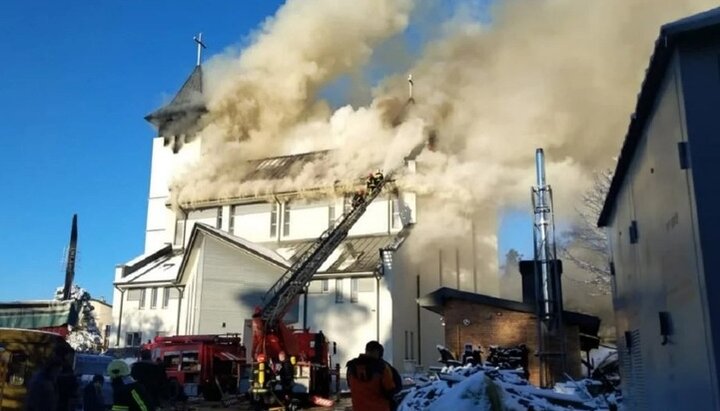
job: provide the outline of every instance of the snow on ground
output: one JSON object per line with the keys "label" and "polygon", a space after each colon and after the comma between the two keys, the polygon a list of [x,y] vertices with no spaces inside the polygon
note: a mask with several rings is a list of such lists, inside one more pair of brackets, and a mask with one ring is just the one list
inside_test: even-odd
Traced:
{"label": "snow on ground", "polygon": [[610,410],[610,404],[616,402],[614,397],[593,396],[591,389],[595,382],[588,380],[559,384],[555,390],[537,388],[528,383],[518,371],[500,370],[489,367],[468,365],[463,367],[445,368],[433,376],[426,377],[414,376],[415,386],[407,390],[398,411],[493,411],[497,410],[508,411],[546,410],[551,411],[586,410]]}

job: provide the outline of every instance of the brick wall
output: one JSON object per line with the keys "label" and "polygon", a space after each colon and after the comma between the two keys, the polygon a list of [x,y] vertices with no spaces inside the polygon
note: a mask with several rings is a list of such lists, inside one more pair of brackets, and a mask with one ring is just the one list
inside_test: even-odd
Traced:
{"label": "brick wall", "polygon": [[[465,344],[479,345],[483,347],[483,359],[488,355],[488,346],[495,345],[509,347],[524,344],[530,349],[529,367],[530,381],[534,384],[539,384],[539,361],[535,355],[537,351],[537,337],[535,315],[530,313],[520,312],[463,301],[449,300],[444,307],[445,333],[445,346],[459,358],[464,349]],[[565,326],[568,373],[574,378],[580,377],[580,364],[579,338],[577,326]],[[462,322],[466,319],[470,321],[467,326]]]}

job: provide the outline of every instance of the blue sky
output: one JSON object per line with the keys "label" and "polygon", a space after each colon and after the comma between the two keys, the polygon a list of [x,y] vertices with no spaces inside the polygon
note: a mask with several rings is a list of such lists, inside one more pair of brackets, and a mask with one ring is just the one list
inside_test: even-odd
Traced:
{"label": "blue sky", "polygon": [[155,131],[142,119],[177,90],[194,66],[196,50],[192,38],[199,31],[203,31],[211,54],[237,42],[267,16],[273,14],[281,2],[276,0],[230,1],[133,1],[73,2],[45,1],[0,1],[0,37],[3,43],[0,83],[0,172],[2,184],[0,258],[0,300],[51,298],[55,288],[63,282],[62,253],[68,242],[72,213],[79,213],[79,258],[75,282],[89,289],[93,295],[111,298],[113,266],[142,252],[143,248],[151,142]]}
{"label": "blue sky", "polygon": [[[156,133],[142,118],[170,98],[194,67],[196,50],[191,37],[203,30],[210,55],[240,41],[283,2],[276,0],[218,1],[156,1],[68,2],[48,1],[0,1],[0,34],[3,44],[0,80],[0,172],[3,190],[0,215],[4,216],[0,249],[0,300],[47,299],[63,281],[63,251],[68,242],[72,213],[79,214],[79,255],[75,281],[96,296],[111,298],[114,266],[141,253],[143,248],[152,136]],[[530,232],[529,220],[513,213],[504,219],[500,253]]]}

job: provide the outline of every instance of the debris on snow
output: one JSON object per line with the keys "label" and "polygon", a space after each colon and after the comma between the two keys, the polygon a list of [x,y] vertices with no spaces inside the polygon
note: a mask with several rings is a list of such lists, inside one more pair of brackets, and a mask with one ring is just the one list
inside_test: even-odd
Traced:
{"label": "debris on snow", "polygon": [[447,410],[458,411],[473,410],[488,411],[492,410],[513,411],[525,411],[531,409],[535,411],[604,410],[616,409],[617,400],[614,395],[605,397],[597,393],[598,381],[586,380],[559,384],[554,390],[537,388],[524,379],[522,371],[500,370],[492,367],[467,365],[462,367],[445,367],[438,373],[425,379],[415,377],[416,386],[406,391],[398,411],[421,411]]}

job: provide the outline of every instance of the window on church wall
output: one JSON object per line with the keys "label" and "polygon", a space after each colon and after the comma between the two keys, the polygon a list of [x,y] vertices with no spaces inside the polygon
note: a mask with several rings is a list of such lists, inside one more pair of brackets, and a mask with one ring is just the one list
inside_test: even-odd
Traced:
{"label": "window on church wall", "polygon": [[353,303],[357,303],[358,301],[359,282],[357,278],[353,278],[355,279],[351,279],[351,289],[350,302]]}
{"label": "window on church wall", "polygon": [[289,236],[290,234],[290,213],[291,207],[289,202],[288,202],[284,204],[283,209],[283,236]]}
{"label": "window on church wall", "polygon": [[169,303],[171,288],[172,287],[164,287],[163,292],[162,308],[164,309],[168,307]]}
{"label": "window on church wall", "polygon": [[136,347],[141,345],[142,341],[142,334],[139,332],[129,332],[127,333],[126,334],[126,346],[131,347]]}
{"label": "window on church wall", "polygon": [[336,217],[335,212],[335,204],[330,204],[328,210],[328,227],[332,227],[334,225]]}
{"label": "window on church wall", "polygon": [[146,289],[142,288],[144,289],[141,289],[139,303],[139,309],[144,309],[145,307],[146,293]]}
{"label": "window on church wall", "polygon": [[217,229],[221,229],[222,227],[222,219],[223,209],[222,207],[218,207],[217,212],[216,223],[216,227]]}
{"label": "window on church wall", "polygon": [[230,208],[229,225],[229,233],[234,234],[235,216],[235,206],[231,206]]}
{"label": "window on church wall", "polygon": [[129,302],[134,301],[140,301],[141,297],[142,291],[141,289],[130,289],[126,291],[127,296],[125,300]]}
{"label": "window on church wall", "polygon": [[177,219],[176,222],[175,226],[175,230],[173,244],[176,246],[182,246],[183,244],[184,236],[185,220],[181,219]]}
{"label": "window on church wall", "polygon": [[271,211],[270,222],[270,237],[276,237],[277,235],[278,213],[278,204],[277,202],[273,202]]}
{"label": "window on church wall", "polygon": [[400,210],[400,206],[399,199],[396,198],[391,201],[391,228],[394,229],[402,228],[402,222]]}
{"label": "window on church wall", "polygon": [[328,293],[329,291],[329,279],[324,279],[322,280],[321,281],[321,292],[324,293]]}
{"label": "window on church wall", "polygon": [[158,293],[158,289],[159,288],[155,287],[151,289],[151,294],[150,307],[151,309],[155,309],[157,306]]}
{"label": "window on church wall", "polygon": [[336,289],[335,291],[336,303],[343,303],[344,301],[343,288],[343,279],[336,279],[335,283]]}

